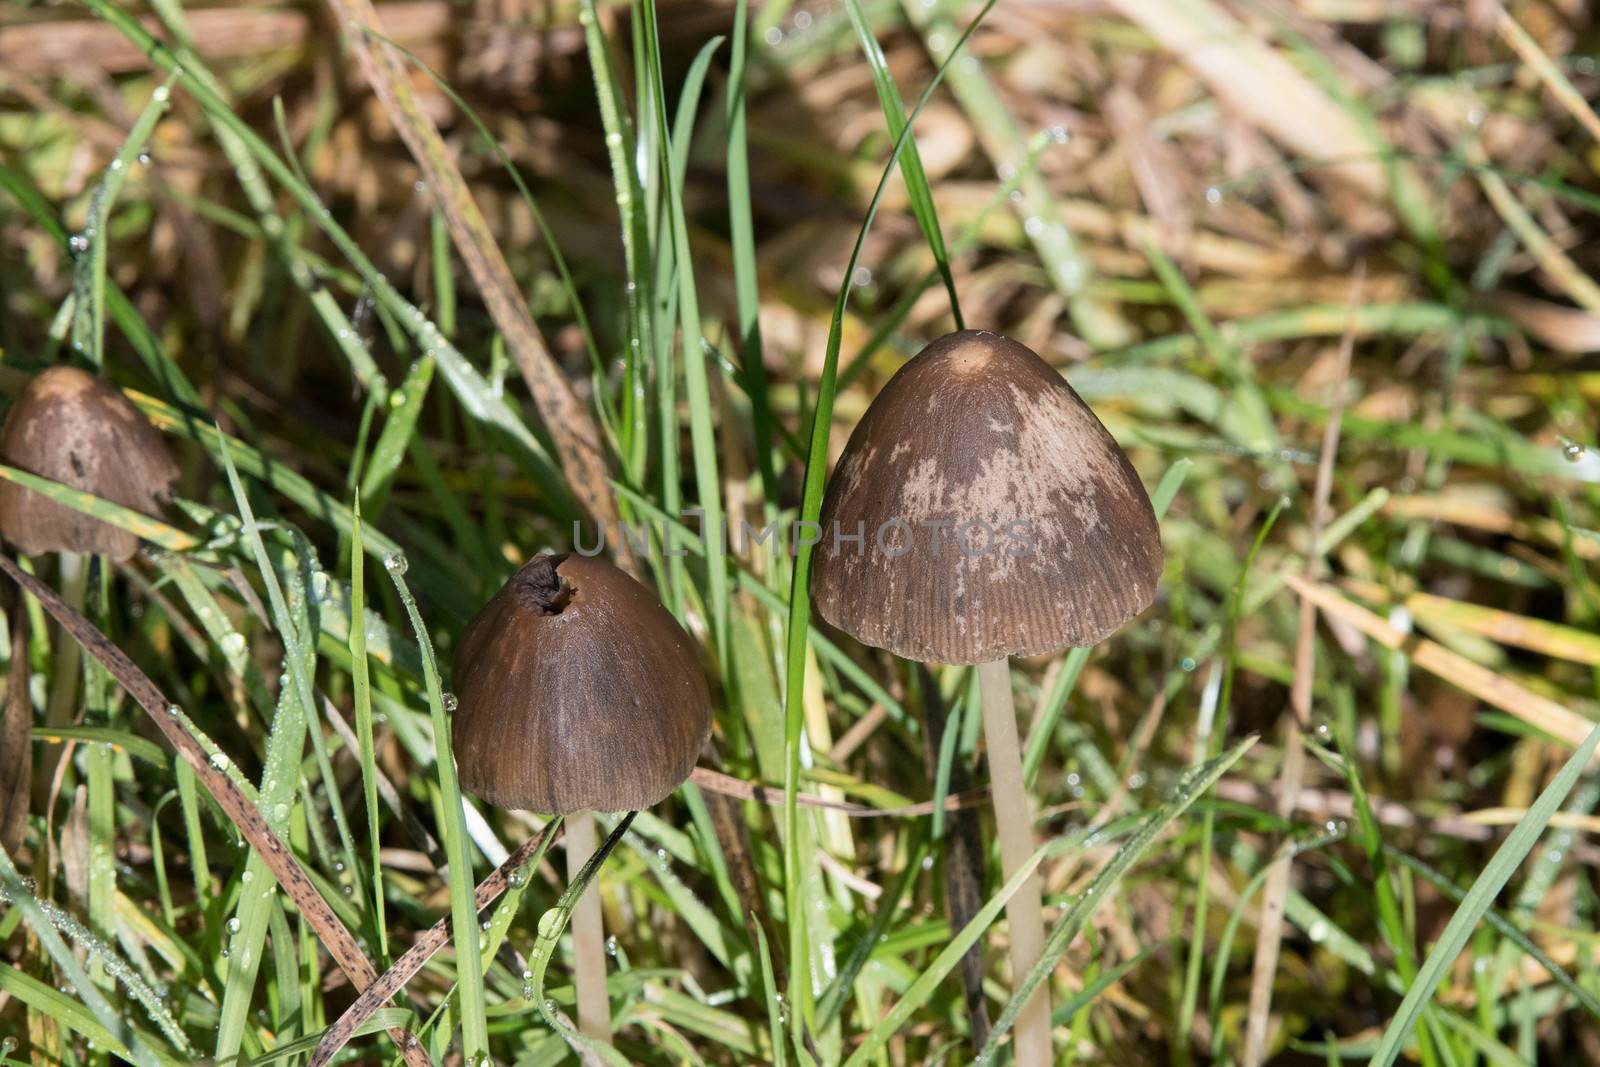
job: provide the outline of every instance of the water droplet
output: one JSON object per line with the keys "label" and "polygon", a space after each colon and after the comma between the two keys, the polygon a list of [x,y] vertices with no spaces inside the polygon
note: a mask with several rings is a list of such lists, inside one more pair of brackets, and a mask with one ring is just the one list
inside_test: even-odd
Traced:
{"label": "water droplet", "polygon": [[607,938],[605,944],[606,954],[612,957],[617,957],[619,946],[616,936],[612,935]]}
{"label": "water droplet", "polygon": [[226,924],[227,931],[231,934],[237,934],[241,927],[241,920],[237,917],[231,917]]}
{"label": "water droplet", "polygon": [[447,692],[442,695],[441,702],[443,709],[449,713],[453,713],[458,709],[459,703],[458,698],[452,693]]}
{"label": "water droplet", "polygon": [[1564,443],[1562,451],[1564,457],[1568,462],[1576,463],[1582,460],[1588,452],[1584,444],[1569,440]]}
{"label": "water droplet", "polygon": [[72,235],[69,240],[69,246],[72,251],[76,253],[80,253],[88,250],[89,246],[89,239],[82,233]]}
{"label": "water droplet", "polygon": [[1313,726],[1313,731],[1318,741],[1324,744],[1331,743],[1333,739],[1333,730],[1330,722],[1325,719],[1318,719]]}
{"label": "water droplet", "polygon": [[341,887],[341,894],[349,899],[354,896],[354,888],[351,884],[346,884]]}
{"label": "water droplet", "polygon": [[1315,943],[1320,943],[1326,939],[1329,933],[1329,925],[1325,920],[1318,919],[1311,924],[1307,931],[1308,937]]}
{"label": "water droplet", "polygon": [[1051,127],[1048,132],[1050,139],[1057,144],[1065,144],[1069,139],[1069,133],[1065,126],[1057,124]]}
{"label": "water droplet", "polygon": [[1466,120],[1469,125],[1475,127],[1481,126],[1485,119],[1485,113],[1482,108],[1473,107],[1466,113]]}
{"label": "water droplet", "polygon": [[1348,824],[1344,819],[1330,818],[1324,823],[1324,830],[1327,835],[1337,837],[1344,837],[1348,832]]}
{"label": "water droplet", "polygon": [[343,861],[335,861],[333,864],[334,873],[341,874],[345,871],[346,867]]}
{"label": "water droplet", "polygon": [[407,558],[402,553],[394,553],[387,556],[383,562],[390,575],[399,576],[406,574],[409,566]]}
{"label": "water droplet", "polygon": [[519,867],[508,873],[507,878],[508,884],[513,887],[521,887],[525,885],[528,880],[527,868]]}
{"label": "water droplet", "polygon": [[225,959],[229,959],[232,954],[228,948],[224,947],[220,953],[221,958]]}
{"label": "water droplet", "polygon": [[220,644],[224,653],[231,657],[240,656],[246,649],[247,641],[243,634],[238,632],[230,632],[222,637]]}
{"label": "water droplet", "polygon": [[390,396],[390,406],[394,409],[399,409],[404,407],[407,402],[407,397],[403,390],[396,389]]}
{"label": "water droplet", "polygon": [[166,714],[173,717],[178,717],[181,713],[181,709],[176,703],[168,703],[165,708]]}
{"label": "water droplet", "polygon": [[151,154],[147,151],[138,153],[138,162],[142,165],[147,166],[151,164],[152,160]]}
{"label": "water droplet", "polygon": [[1037,216],[1029,216],[1024,223],[1024,231],[1030,237],[1036,238],[1040,236],[1044,233],[1046,227],[1043,219]]}
{"label": "water droplet", "polygon": [[852,284],[857,287],[863,287],[871,285],[873,280],[873,272],[868,268],[864,266],[857,266],[852,275]]}
{"label": "water droplet", "polygon": [[124,165],[125,165],[122,159],[119,157],[111,160],[107,168],[112,172],[117,172],[123,169]]}
{"label": "water droplet", "polygon": [[764,41],[768,46],[775,47],[783,43],[784,33],[781,28],[774,26],[768,28],[765,32],[763,36]]}
{"label": "water droplet", "polygon": [[170,87],[163,85],[156,88],[152,95],[153,100],[158,103],[166,103],[170,97]]}
{"label": "water droplet", "polygon": [[211,766],[218,770],[225,770],[229,767],[231,762],[229,757],[224,753],[219,751],[211,755],[209,761]]}
{"label": "water droplet", "polygon": [[1204,195],[1207,203],[1213,206],[1220,204],[1223,198],[1222,191],[1218,188],[1213,186],[1207,188]]}

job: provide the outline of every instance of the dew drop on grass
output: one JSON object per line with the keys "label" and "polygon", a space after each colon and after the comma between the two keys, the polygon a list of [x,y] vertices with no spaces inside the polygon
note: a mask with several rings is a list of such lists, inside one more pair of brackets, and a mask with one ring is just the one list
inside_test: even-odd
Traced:
{"label": "dew drop on grass", "polygon": [[407,558],[402,553],[394,553],[387,556],[384,561],[385,568],[392,576],[403,576],[407,572],[409,565]]}
{"label": "dew drop on grass", "polygon": [[1331,836],[1342,837],[1348,833],[1348,824],[1344,819],[1327,819],[1324,825],[1325,833]]}
{"label": "dew drop on grass", "polygon": [[458,709],[459,703],[458,698],[452,693],[447,692],[442,695],[441,702],[444,712],[453,713]]}
{"label": "dew drop on grass", "polygon": [[139,152],[138,161],[141,165],[147,166],[151,164],[152,160],[151,154],[147,151]]}
{"label": "dew drop on grass", "polygon": [[209,761],[211,766],[218,770],[226,770],[230,764],[230,758],[224,753],[219,751],[211,755]]}
{"label": "dew drop on grass", "polygon": [[1576,463],[1582,460],[1587,453],[1587,447],[1581,443],[1568,440],[1563,447],[1563,456],[1568,462]]}
{"label": "dew drop on grass", "polygon": [[616,957],[619,949],[619,945],[616,937],[613,935],[608,937],[605,943],[605,949],[608,956]]}
{"label": "dew drop on grass", "polygon": [[69,240],[69,246],[72,251],[76,253],[80,253],[88,250],[89,246],[89,239],[83,234],[79,233],[71,236]]}
{"label": "dew drop on grass", "polygon": [[1313,731],[1318,741],[1324,744],[1330,743],[1333,739],[1333,731],[1330,722],[1325,719],[1319,719],[1314,723]]}
{"label": "dew drop on grass", "polygon": [[1329,927],[1326,921],[1319,919],[1311,924],[1307,931],[1308,938],[1315,943],[1320,943],[1327,939],[1329,932]]}
{"label": "dew drop on grass", "polygon": [[231,934],[237,934],[241,927],[241,920],[237,917],[231,917],[226,924],[227,931]]}
{"label": "dew drop on grass", "polygon": [[1220,189],[1214,186],[1206,188],[1205,195],[1205,199],[1208,205],[1214,206],[1219,205],[1222,201],[1223,195]]}

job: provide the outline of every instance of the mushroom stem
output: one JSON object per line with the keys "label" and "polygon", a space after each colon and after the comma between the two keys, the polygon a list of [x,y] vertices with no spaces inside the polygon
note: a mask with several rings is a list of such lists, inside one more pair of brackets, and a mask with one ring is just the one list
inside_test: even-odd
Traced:
{"label": "mushroom stem", "polygon": [[[1006,880],[1027,862],[1035,847],[1032,809],[1024,785],[1019,742],[1007,660],[982,663],[977,667],[990,775],[991,797],[996,817],[1003,873]],[[1040,879],[1037,873],[1027,879],[1006,905],[1013,984],[1017,985],[1041,957],[1044,941]],[[1052,1061],[1048,983],[1042,983],[1018,1015],[1014,1033],[1016,1067],[1049,1067]]]}
{"label": "mushroom stem", "polygon": [[[606,959],[601,902],[597,883],[591,883],[576,904],[572,917],[575,963],[575,986],[579,1029],[592,1039],[610,1044],[612,1039],[609,1003],[606,981]],[[593,812],[584,811],[565,816],[566,859],[569,884],[577,879],[584,865],[595,851],[597,840]]]}
{"label": "mushroom stem", "polygon": [[[52,624],[54,660],[46,708],[45,725],[57,728],[67,725],[72,717],[80,672],[81,650],[77,642],[67,637],[60,627]],[[63,599],[73,608],[81,612],[85,604],[89,569],[85,556],[78,552],[58,552],[58,578]],[[46,742],[41,747],[37,765],[43,771],[35,781],[35,789],[46,789],[53,777],[64,748],[61,742]]]}

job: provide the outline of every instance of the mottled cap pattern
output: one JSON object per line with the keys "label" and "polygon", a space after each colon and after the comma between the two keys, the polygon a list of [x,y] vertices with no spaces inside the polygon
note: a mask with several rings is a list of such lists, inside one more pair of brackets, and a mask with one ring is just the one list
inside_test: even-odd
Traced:
{"label": "mottled cap pattern", "polygon": [[607,561],[575,555],[541,555],[524,566],[494,596],[462,633],[454,665],[454,685],[458,703],[453,722],[453,747],[463,788],[500,807],[551,814],[645,809],[668,797],[690,774],[710,733],[710,694],[693,642],[651,591]]}
{"label": "mottled cap pattern", "polygon": [[880,391],[850,438],[825,494],[812,583],[813,601],[824,620],[867,644],[919,661],[970,664],[1095,644],[1151,604],[1163,562],[1159,531],[1147,494],[1122,449],[1061,375],[1021,343],[985,331],[962,331],[936,340],[903,366]]}
{"label": "mottled cap pattern", "polygon": [[[13,404],[0,431],[0,462],[157,517],[170,499],[178,471],[159,433],[125,395],[102,379],[73,366],[56,366],[33,377]],[[137,552],[138,538],[129,531],[114,527],[12,482],[0,482],[0,535],[26,553],[69,552],[103,555],[120,562]]]}

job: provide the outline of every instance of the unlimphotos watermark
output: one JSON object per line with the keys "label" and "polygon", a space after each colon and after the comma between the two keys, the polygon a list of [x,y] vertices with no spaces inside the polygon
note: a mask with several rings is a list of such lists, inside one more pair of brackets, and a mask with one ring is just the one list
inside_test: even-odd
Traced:
{"label": "unlimphotos watermark", "polygon": [[598,556],[610,546],[627,545],[644,554],[653,542],[664,546],[665,556],[679,558],[692,554],[689,545],[699,543],[698,556],[710,552],[746,555],[756,546],[768,551],[786,551],[793,556],[803,546],[822,546],[837,555],[850,554],[898,558],[914,552],[936,558],[946,555],[973,558],[994,554],[1023,559],[1034,555],[1038,548],[1031,520],[1019,519],[1000,521],[970,520],[959,523],[943,519],[910,520],[893,516],[871,529],[861,520],[851,528],[836,521],[827,529],[815,521],[770,522],[758,527],[742,519],[735,525],[723,520],[718,531],[705,530],[703,509],[689,508],[680,513],[684,519],[698,521],[700,529],[661,523],[617,523],[613,531],[577,520],[573,525],[573,549],[581,556]]}

